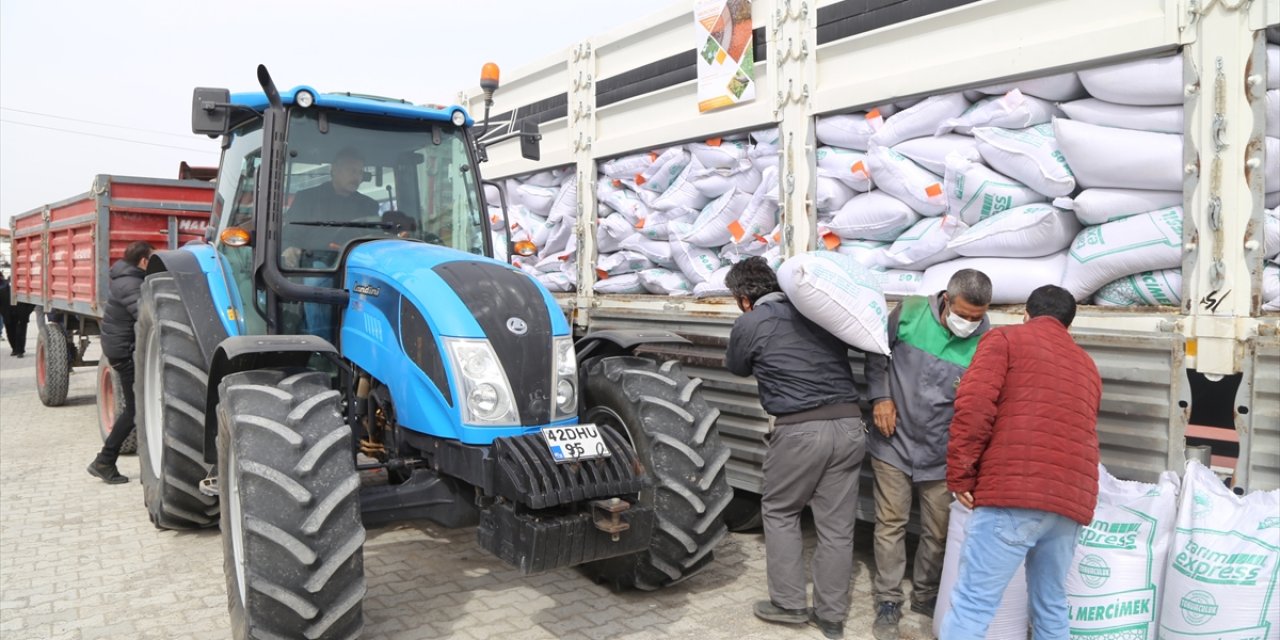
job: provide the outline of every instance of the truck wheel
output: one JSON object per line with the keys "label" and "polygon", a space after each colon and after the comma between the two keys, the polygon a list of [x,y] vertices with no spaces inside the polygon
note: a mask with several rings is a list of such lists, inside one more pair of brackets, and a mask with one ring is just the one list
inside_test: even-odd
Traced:
{"label": "truck wheel", "polygon": [[[104,444],[110,434],[115,421],[123,407],[125,402],[124,392],[119,383],[119,376],[103,357],[99,360],[97,375],[98,386],[97,395],[98,420],[100,435]],[[120,450],[120,454],[135,454],[137,449],[137,428],[123,441]]]}
{"label": "truck wheel", "polygon": [[219,385],[218,475],[223,508],[221,519],[225,574],[234,638],[355,638],[362,632],[362,600],[366,590],[363,568],[364,530],[358,500],[360,480],[355,467],[351,430],[337,411],[341,393],[331,389],[327,374],[314,371],[292,374],[276,370],[260,370],[227,375]]}
{"label": "truck wheel", "polygon": [[709,407],[699,388],[702,380],[686,377],[677,361],[658,362],[647,358],[619,355],[590,362],[586,368],[586,410],[582,422],[609,425],[629,438],[654,485],[640,494],[640,504],[654,508],[658,521],[648,550],[636,554],[589,563],[583,567],[589,575],[620,588],[631,587],[651,591],[683,580],[709,565],[715,547],[728,532],[720,516],[733,497],[724,469],[731,452],[722,442],[714,425],[719,411]]}
{"label": "truck wheel", "polygon": [[138,443],[144,499],[151,521],[160,529],[189,529],[207,527],[218,523],[218,498],[201,494],[198,484],[207,476],[210,465],[205,464],[202,452],[204,437],[204,411],[207,375],[193,329],[175,281],[169,273],[151,275],[142,284],[138,315],[135,389]]}
{"label": "truck wheel", "polygon": [[36,369],[38,396],[45,406],[62,406],[67,398],[70,372],[68,339],[64,327],[54,322],[43,322],[39,324],[36,354]]}

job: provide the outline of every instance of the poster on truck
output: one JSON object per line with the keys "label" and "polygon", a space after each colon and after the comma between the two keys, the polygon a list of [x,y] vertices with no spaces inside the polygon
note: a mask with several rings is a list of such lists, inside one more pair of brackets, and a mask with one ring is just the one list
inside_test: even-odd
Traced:
{"label": "poster on truck", "polygon": [[699,112],[705,112],[750,101],[755,98],[755,88],[752,6],[751,0],[695,0],[695,22],[698,80],[698,100]]}

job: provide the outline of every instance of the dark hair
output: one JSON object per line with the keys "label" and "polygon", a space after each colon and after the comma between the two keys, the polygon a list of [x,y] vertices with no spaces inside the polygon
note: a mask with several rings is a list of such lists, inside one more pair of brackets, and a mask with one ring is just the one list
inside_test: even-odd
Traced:
{"label": "dark hair", "polygon": [[735,298],[746,298],[753,306],[759,298],[771,293],[780,292],[776,274],[769,266],[765,258],[754,256],[745,259],[732,266],[725,279],[726,286]]}
{"label": "dark hair", "polygon": [[988,276],[983,272],[973,269],[961,269],[951,276],[946,290],[950,299],[962,298],[969,304],[980,307],[988,306],[992,299],[992,284]]}
{"label": "dark hair", "polygon": [[138,266],[142,259],[147,258],[153,253],[153,247],[145,241],[135,241],[126,248],[124,254],[124,260],[129,264],[133,266]]}
{"label": "dark hair", "polygon": [[1070,326],[1076,314],[1076,302],[1073,296],[1064,288],[1054,285],[1045,285],[1038,288],[1031,293],[1026,305],[1026,311],[1030,317],[1050,316],[1058,320],[1066,327]]}
{"label": "dark hair", "polygon": [[353,147],[345,147],[338,151],[333,160],[333,164],[337,164],[346,161],[353,161],[357,162],[363,166],[364,162],[364,158],[360,151]]}

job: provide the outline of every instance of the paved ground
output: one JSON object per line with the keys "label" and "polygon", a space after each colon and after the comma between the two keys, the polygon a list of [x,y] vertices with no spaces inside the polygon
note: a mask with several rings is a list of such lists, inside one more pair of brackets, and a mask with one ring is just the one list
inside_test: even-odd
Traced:
{"label": "paved ground", "polygon": [[[11,358],[7,346],[0,353],[0,639],[69,638],[228,638],[226,601],[219,532],[179,533],[155,530],[145,515],[136,456],[121,458],[120,469],[133,480],[124,486],[106,486],[83,471],[100,445],[95,419],[92,368],[75,371],[67,406],[45,409],[34,391],[34,337],[25,359]],[[659,593],[613,593],[568,569],[524,578],[476,546],[473,530],[452,530],[421,522],[371,531],[364,551],[369,590],[364,606],[366,638],[514,638],[734,638],[821,638],[815,629],[778,627],[755,620],[749,606],[765,592],[763,541],[758,534],[731,534],[721,546],[710,569],[678,586]],[[854,601],[846,638],[871,638],[870,537],[864,529],[858,535]],[[930,638],[928,619],[907,612],[902,628],[904,638]]]}

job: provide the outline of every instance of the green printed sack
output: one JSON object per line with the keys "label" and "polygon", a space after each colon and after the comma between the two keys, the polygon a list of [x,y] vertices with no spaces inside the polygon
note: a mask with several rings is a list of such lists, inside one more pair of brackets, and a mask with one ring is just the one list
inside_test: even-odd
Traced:
{"label": "green printed sack", "polygon": [[1094,295],[1094,304],[1101,306],[1125,307],[1142,306],[1177,306],[1181,304],[1181,295],[1182,283],[1181,268],[1146,271],[1121,278],[1105,285]]}
{"label": "green printed sack", "polygon": [[1066,582],[1071,638],[1097,640],[1156,640],[1161,601],[1160,594],[1176,518],[1179,478],[1172,472],[1162,472],[1154,485],[1115,479],[1099,464],[1099,492],[1093,522],[1081,530]]}
{"label": "green printed sack", "polygon": [[1197,462],[1191,460],[1187,465],[1163,590],[1159,636],[1163,640],[1277,640],[1280,636],[1280,595],[1278,585],[1280,562],[1280,490],[1254,491],[1243,497],[1234,495],[1213,472]]}
{"label": "green printed sack", "polygon": [[1180,267],[1181,257],[1183,209],[1179,206],[1167,209],[1145,213],[1100,225],[1087,227],[1078,234],[1068,253],[1069,257],[1061,286],[1069,291],[1080,301],[1086,300],[1106,284],[1122,277],[1145,271]]}

